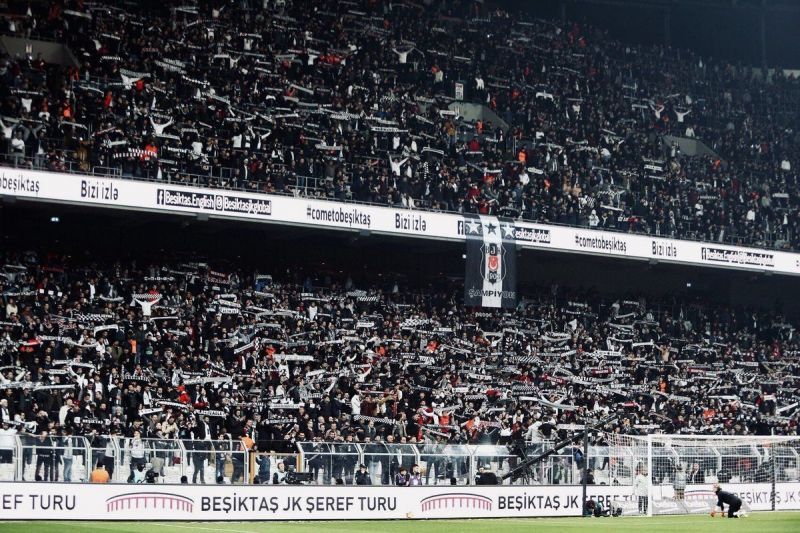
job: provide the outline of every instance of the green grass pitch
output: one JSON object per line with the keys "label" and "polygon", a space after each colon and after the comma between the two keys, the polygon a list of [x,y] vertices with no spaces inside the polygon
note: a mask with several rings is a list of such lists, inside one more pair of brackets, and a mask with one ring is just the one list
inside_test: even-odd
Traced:
{"label": "green grass pitch", "polygon": [[336,533],[353,532],[472,533],[540,532],[577,533],[620,532],[679,533],[796,533],[800,532],[800,512],[779,512],[775,513],[754,513],[743,519],[712,518],[708,515],[656,517],[586,518],[493,519],[471,520],[381,521],[263,522],[94,522],[84,521],[64,522],[46,521],[0,522],[0,532],[45,533],[73,533],[96,532],[123,533],[187,533],[192,530],[201,533],[213,531],[225,533]]}

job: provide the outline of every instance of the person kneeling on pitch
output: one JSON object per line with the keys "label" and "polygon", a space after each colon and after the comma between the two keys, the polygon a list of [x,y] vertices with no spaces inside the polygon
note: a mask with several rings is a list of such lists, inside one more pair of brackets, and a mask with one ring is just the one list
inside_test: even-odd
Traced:
{"label": "person kneeling on pitch", "polygon": [[[721,490],[720,484],[714,484],[714,491],[717,496],[717,502],[716,506],[720,508],[720,512],[724,514],[724,505],[726,504],[729,506],[728,511],[728,518],[738,518],[737,512],[739,511],[742,505],[742,500],[734,494],[726,491]],[[716,514],[716,510],[712,512],[712,516]]]}
{"label": "person kneeling on pitch", "polygon": [[610,510],[604,509],[600,503],[590,499],[585,502],[584,511],[584,516],[606,517],[610,515]]}

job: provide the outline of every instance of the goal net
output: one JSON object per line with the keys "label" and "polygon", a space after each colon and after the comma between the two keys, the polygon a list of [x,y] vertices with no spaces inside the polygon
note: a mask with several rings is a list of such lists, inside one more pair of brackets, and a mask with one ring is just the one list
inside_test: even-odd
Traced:
{"label": "goal net", "polygon": [[692,436],[655,434],[644,436],[635,436],[607,433],[603,439],[607,444],[607,471],[595,474],[596,482],[615,486],[630,487],[630,498],[623,498],[630,508],[635,502],[638,513],[647,515],[708,513],[715,509],[717,500],[714,490],[714,484],[742,498],[742,511],[786,509],[796,507],[795,499],[800,478],[800,437],[740,436]]}

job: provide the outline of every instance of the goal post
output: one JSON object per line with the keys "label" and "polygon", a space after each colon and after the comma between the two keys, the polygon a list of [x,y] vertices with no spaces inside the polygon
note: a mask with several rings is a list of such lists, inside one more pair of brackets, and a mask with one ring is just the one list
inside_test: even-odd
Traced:
{"label": "goal post", "polygon": [[639,436],[605,433],[604,437],[608,447],[608,472],[599,471],[595,476],[598,482],[630,488],[630,498],[626,498],[628,507],[632,509],[635,502],[638,514],[654,515],[707,513],[714,509],[717,500],[712,488],[718,483],[725,490],[736,494],[743,500],[743,509],[762,511],[800,508],[797,498],[800,493],[800,436],[711,436],[651,434]]}

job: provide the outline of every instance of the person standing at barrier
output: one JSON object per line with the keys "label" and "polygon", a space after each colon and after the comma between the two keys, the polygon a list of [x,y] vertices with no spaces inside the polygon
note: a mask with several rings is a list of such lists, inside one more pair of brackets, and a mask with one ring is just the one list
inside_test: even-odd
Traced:
{"label": "person standing at barrier", "polygon": [[232,450],[232,444],[230,436],[227,432],[224,432],[219,435],[220,442],[215,443],[216,450],[215,459],[215,478],[218,479],[225,476],[225,464],[227,459],[228,451]]}
{"label": "person standing at barrier", "polygon": [[234,442],[234,449],[231,457],[233,468],[231,480],[233,484],[243,481],[244,471],[244,462],[246,458],[247,451],[246,446],[243,441],[239,440],[239,441]]}
{"label": "person standing at barrier", "polygon": [[[401,447],[395,443],[393,435],[388,435],[386,439],[386,447],[390,454],[389,459],[389,480],[383,484],[389,484],[396,481],[396,477],[399,472],[399,468],[402,462]],[[382,476],[383,481],[387,479]]]}
{"label": "person standing at barrier", "polygon": [[0,420],[4,425],[12,421],[12,411],[9,409],[8,400],[4,398],[4,399],[0,400]]}
{"label": "person standing at barrier", "polygon": [[391,451],[388,446],[383,443],[381,435],[377,435],[375,439],[376,445],[383,452],[377,457],[381,467],[381,484],[386,485],[390,485],[392,480],[391,478],[392,470],[390,466],[392,462],[392,457],[389,455]]}
{"label": "person standing at barrier", "polygon": [[376,453],[380,452],[380,446],[376,443],[372,443],[370,437],[365,437],[364,452],[364,461],[369,472],[370,485],[372,483],[372,479],[376,477],[378,466],[378,459]]}
{"label": "person standing at barrier", "polygon": [[92,448],[98,448],[103,445],[103,455],[101,461],[105,468],[105,470],[110,478],[113,478],[115,459],[114,448],[112,438],[95,435],[92,444]]}
{"label": "person standing at barrier", "polygon": [[269,483],[271,471],[271,456],[268,454],[258,452],[258,445],[254,445],[254,452],[256,452],[255,461],[258,466],[257,471],[258,473],[256,477],[259,479],[259,483],[264,484]]}
{"label": "person standing at barrier", "polygon": [[32,464],[34,447],[34,436],[33,434],[36,423],[26,421],[26,416],[25,412],[18,412],[15,416],[15,422],[16,422],[22,437],[23,446],[22,450],[23,474],[22,480],[25,481],[25,475],[26,467]]}
{"label": "person standing at barrier", "polygon": [[211,445],[211,429],[209,423],[209,417],[206,416],[202,418],[198,416],[197,423],[191,428],[192,448],[194,451],[191,455],[193,470],[192,482],[196,484],[199,475],[201,484],[205,484],[205,475],[204,477],[205,464]]}
{"label": "person standing at barrier", "polygon": [[15,437],[17,433],[16,428],[12,428],[8,422],[4,420],[0,429],[0,463],[6,464],[13,462],[13,457],[15,445]]}
{"label": "person standing at barrier", "polygon": [[44,466],[44,477],[40,478],[44,481],[54,481],[53,461],[54,453],[53,443],[47,431],[42,431],[35,443],[37,459],[36,464],[35,475],[40,477],[40,470]]}
{"label": "person standing at barrier", "polygon": [[130,440],[129,446],[130,458],[130,476],[132,477],[135,471],[139,465],[143,465],[146,463],[145,454],[145,444],[141,437],[141,433],[138,431],[134,431],[133,436]]}
{"label": "person standing at barrier", "polygon": [[704,477],[700,471],[700,466],[698,462],[694,462],[691,469],[688,473],[687,478],[687,484],[700,484],[704,482]]}
{"label": "person standing at barrier", "polygon": [[72,471],[74,456],[74,449],[73,445],[72,432],[70,428],[65,428],[61,441],[61,446],[63,450],[62,460],[63,458],[63,478],[64,482],[72,482]]}
{"label": "person standing at barrier", "polygon": [[344,443],[344,438],[340,435],[335,436],[335,444],[331,446],[331,455],[329,456],[331,469],[328,477],[329,481],[331,478],[335,480],[339,479],[343,479],[344,461],[348,458],[345,454],[346,446]]}
{"label": "person standing at barrier", "polygon": [[320,454],[320,446],[318,438],[315,437],[310,447],[311,449],[307,459],[307,466],[308,470],[311,474],[313,484],[319,484],[319,477],[320,471],[324,471],[323,458]]}
{"label": "person standing at barrier", "polygon": [[342,463],[343,467],[343,477],[345,484],[353,484],[356,464],[358,463],[358,452],[353,440],[353,435],[348,432],[342,451],[343,455],[343,459]]}
{"label": "person standing at barrier", "polygon": [[676,500],[684,500],[684,494],[687,482],[687,477],[682,464],[678,464],[674,475],[673,486]]}
{"label": "person standing at barrier", "polygon": [[60,436],[64,433],[60,430],[56,431],[52,431],[51,443],[53,447],[52,470],[53,481],[58,482],[60,476],[62,461],[64,451],[60,444],[61,440]]}
{"label": "person standing at barrier", "polygon": [[205,484],[205,464],[210,443],[206,440],[193,440],[191,442],[194,450],[192,454],[192,464],[193,468],[192,479],[192,483],[197,484],[198,476],[199,476],[201,484]]}
{"label": "person standing at barrier", "polygon": [[643,466],[638,466],[634,481],[634,494],[638,500],[638,509],[640,514],[646,515],[648,511],[648,485],[649,485],[647,473]]}

